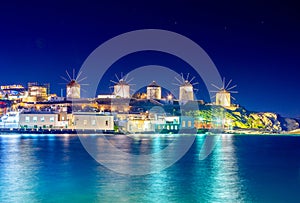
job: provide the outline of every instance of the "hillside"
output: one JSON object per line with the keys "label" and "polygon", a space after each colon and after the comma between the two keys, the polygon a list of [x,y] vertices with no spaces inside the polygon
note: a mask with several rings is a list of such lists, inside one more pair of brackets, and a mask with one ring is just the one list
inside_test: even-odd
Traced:
{"label": "hillside", "polygon": [[205,121],[209,121],[214,122],[218,120],[225,120],[234,129],[253,129],[270,132],[277,133],[282,132],[286,132],[298,129],[299,127],[299,122],[295,119],[282,117],[278,114],[270,112],[255,112],[249,111],[242,107],[237,108],[234,110],[230,110],[220,106],[209,106],[201,105],[197,111],[190,111],[185,114],[196,118],[201,119]]}

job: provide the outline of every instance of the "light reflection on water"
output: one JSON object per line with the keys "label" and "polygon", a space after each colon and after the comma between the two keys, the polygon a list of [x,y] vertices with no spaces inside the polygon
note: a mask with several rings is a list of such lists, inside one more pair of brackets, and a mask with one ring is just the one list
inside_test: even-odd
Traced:
{"label": "light reflection on water", "polygon": [[[59,136],[29,136],[7,135],[0,137],[0,202],[247,202],[251,201],[266,202],[279,202],[300,200],[298,193],[300,184],[299,180],[300,156],[300,137],[254,137],[223,135],[214,137],[216,144],[211,154],[204,161],[198,158],[206,136],[197,136],[196,140],[186,155],[172,166],[158,173],[141,176],[122,175],[109,170],[95,161],[84,149],[76,136],[63,135]],[[130,138],[123,136],[108,136],[107,139],[122,151],[135,154],[145,154],[154,153],[163,149],[172,142],[173,138],[169,136],[163,136],[136,138]],[[171,157],[162,155],[160,159],[152,160],[145,165],[156,168]],[[115,163],[132,170],[144,166],[131,165],[122,159]],[[98,147],[105,149],[102,136],[94,136]]]}

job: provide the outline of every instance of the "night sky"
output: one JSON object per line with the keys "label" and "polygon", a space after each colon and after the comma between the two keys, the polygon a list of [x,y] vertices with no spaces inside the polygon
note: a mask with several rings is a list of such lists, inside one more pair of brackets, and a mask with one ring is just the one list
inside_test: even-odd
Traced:
{"label": "night sky", "polygon": [[[60,95],[60,89],[65,87],[59,84],[64,82],[59,76],[65,76],[66,68],[70,71],[74,68],[78,71],[85,60],[92,51],[102,43],[115,36],[132,30],[153,28],[174,31],[191,39],[200,45],[211,57],[222,76],[233,80],[233,84],[237,84],[239,93],[235,97],[238,103],[250,110],[259,111],[273,111],[285,116],[300,117],[299,71],[300,63],[299,59],[300,53],[300,6],[295,3],[287,1],[217,1],[211,0],[199,1],[173,1],[92,1],[83,3],[54,1],[47,3],[40,1],[35,2],[25,1],[16,2],[10,1],[0,3],[0,84],[11,84],[20,83],[25,85],[29,82],[51,82],[51,91]],[[180,69],[186,65],[181,61],[166,54],[146,52],[134,54],[123,58],[111,67],[111,73],[107,77],[107,81],[113,78],[113,73],[118,72],[121,67],[124,73],[135,67],[151,64],[171,65],[178,72],[185,72]],[[197,98],[207,100],[207,93],[200,89]],[[108,84],[99,85],[100,92],[109,93]]]}

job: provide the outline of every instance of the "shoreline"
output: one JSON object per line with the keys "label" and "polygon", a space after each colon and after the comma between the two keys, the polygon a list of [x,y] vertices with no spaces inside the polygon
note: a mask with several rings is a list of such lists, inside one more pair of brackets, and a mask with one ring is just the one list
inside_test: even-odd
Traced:
{"label": "shoreline", "polygon": [[227,134],[230,135],[247,135],[245,136],[257,135],[300,135],[300,129],[298,129],[291,131],[275,132],[271,132],[253,129],[238,129],[234,130],[206,129],[201,129],[197,131],[195,130],[189,131],[173,132],[175,131],[169,132],[133,132],[135,133],[127,132],[117,132],[113,130],[100,130],[66,129],[31,129],[11,128],[0,128],[0,134],[12,134],[10,133],[19,134],[37,134],[54,135],[67,134],[74,135],[79,134],[114,135],[131,135],[142,136],[154,134],[157,135],[182,135],[187,134],[204,135],[202,134],[209,135]]}

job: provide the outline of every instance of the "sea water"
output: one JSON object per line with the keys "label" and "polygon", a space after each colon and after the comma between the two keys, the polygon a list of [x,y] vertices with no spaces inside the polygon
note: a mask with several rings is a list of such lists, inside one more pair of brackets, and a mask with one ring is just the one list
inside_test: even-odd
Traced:
{"label": "sea water", "polygon": [[[282,202],[300,202],[300,137],[294,136],[273,136],[261,135],[257,136],[217,135],[214,138],[216,142],[210,154],[204,159],[200,159],[199,155],[206,137],[202,135],[196,136],[192,145],[185,155],[173,165],[157,173],[142,175],[129,175],[116,173],[93,159],[85,149],[76,135],[26,135],[9,134],[0,136],[0,202],[149,202]],[[113,142],[123,143],[118,147],[127,152],[134,154],[150,153],[166,148],[172,141],[172,136],[135,136],[134,138],[122,135],[118,136],[94,136],[100,143],[102,139],[107,139]]]}

